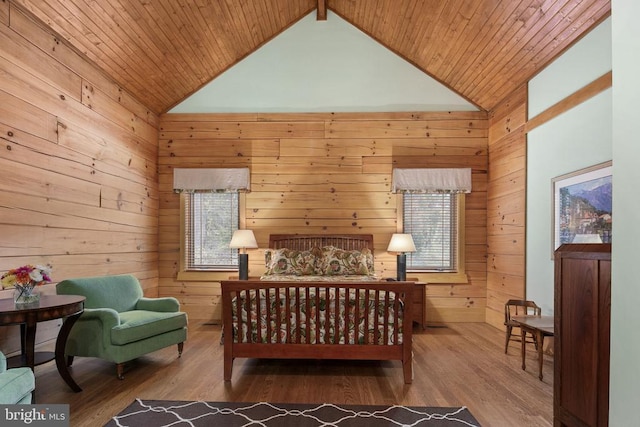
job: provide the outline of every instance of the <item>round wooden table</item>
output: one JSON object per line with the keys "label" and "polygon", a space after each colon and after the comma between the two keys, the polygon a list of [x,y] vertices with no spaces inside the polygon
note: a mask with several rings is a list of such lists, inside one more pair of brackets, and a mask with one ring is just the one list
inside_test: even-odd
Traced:
{"label": "round wooden table", "polygon": [[[33,370],[35,366],[48,362],[55,359],[58,372],[71,389],[77,392],[82,390],[73,379],[70,374],[65,359],[65,349],[68,336],[73,325],[83,312],[85,297],[73,295],[41,295],[39,302],[20,307],[16,307],[13,299],[0,299],[0,326],[20,324],[21,330],[21,355],[11,357],[7,359],[7,367],[14,367],[28,366]],[[37,323],[62,318],[64,321],[56,339],[55,353],[49,352],[35,352],[35,340]]]}

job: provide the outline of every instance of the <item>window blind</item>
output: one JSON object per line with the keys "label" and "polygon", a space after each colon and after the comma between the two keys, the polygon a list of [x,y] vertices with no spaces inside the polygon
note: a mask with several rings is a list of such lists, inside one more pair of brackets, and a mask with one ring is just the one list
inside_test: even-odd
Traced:
{"label": "window blind", "polygon": [[238,192],[233,193],[191,193],[185,194],[185,245],[186,269],[191,270],[207,270],[233,268],[237,266],[237,249],[229,248],[229,243],[235,230],[239,227],[239,199]]}
{"label": "window blind", "polygon": [[416,248],[416,252],[408,253],[407,258],[408,269],[447,272],[457,272],[457,250],[458,232],[457,227],[458,195],[448,193],[405,193],[403,197],[404,219],[404,232],[412,235]]}

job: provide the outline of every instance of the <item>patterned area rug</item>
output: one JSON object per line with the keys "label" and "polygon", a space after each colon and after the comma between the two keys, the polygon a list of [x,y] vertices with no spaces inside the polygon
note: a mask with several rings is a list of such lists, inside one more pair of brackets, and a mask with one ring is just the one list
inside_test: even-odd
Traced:
{"label": "patterned area rug", "polygon": [[479,426],[479,424],[465,407],[455,408],[387,406],[363,406],[324,404],[314,405],[255,403],[160,401],[135,399],[137,400],[113,418],[105,426],[151,426],[155,427],[168,426],[253,426],[276,427],[289,426],[293,427],[330,426],[342,427],[431,426],[447,427],[460,426]]}

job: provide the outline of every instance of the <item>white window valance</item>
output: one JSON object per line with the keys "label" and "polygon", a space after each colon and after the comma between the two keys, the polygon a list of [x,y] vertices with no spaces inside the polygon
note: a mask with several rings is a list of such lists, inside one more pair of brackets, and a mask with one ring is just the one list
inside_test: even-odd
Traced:
{"label": "white window valance", "polygon": [[246,192],[250,191],[250,175],[249,168],[176,168],[174,171],[174,192],[235,192],[239,191]]}
{"label": "white window valance", "polygon": [[393,169],[392,193],[398,193],[471,193],[471,168],[413,168],[411,169]]}

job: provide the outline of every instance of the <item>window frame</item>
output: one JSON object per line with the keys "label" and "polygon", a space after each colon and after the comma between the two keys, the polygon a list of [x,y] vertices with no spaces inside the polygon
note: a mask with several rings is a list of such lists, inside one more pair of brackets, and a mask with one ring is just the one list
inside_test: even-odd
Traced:
{"label": "window frame", "polygon": [[[187,269],[186,256],[186,215],[187,193],[180,193],[180,237],[179,260],[179,265],[177,275],[177,280],[192,281],[212,281],[228,279],[231,272],[237,273],[237,266],[233,267],[217,268],[209,270],[191,270]],[[246,192],[238,192],[238,218],[239,222],[238,227],[240,229],[245,228],[246,220]]]}
{"label": "window frame", "polygon": [[[429,283],[468,283],[468,278],[466,272],[466,260],[465,256],[466,250],[466,237],[465,224],[466,200],[465,193],[456,193],[458,210],[457,215],[457,249],[456,253],[457,259],[457,271],[453,272],[444,272],[430,271],[407,268],[407,273],[410,273],[422,281]],[[404,233],[404,193],[398,193],[396,202],[397,210],[397,233]]]}

